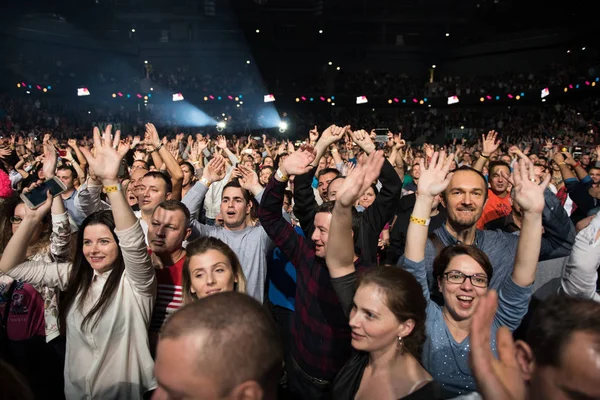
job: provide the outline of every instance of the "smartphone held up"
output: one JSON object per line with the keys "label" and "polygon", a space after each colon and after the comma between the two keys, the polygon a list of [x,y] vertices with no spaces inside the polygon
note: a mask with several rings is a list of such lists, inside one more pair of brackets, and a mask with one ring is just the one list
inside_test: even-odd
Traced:
{"label": "smartphone held up", "polygon": [[24,202],[26,206],[32,209],[36,209],[42,205],[47,199],[47,192],[50,191],[51,195],[55,197],[66,191],[66,188],[59,178],[55,177],[46,181],[41,184],[29,192],[23,193],[20,196]]}

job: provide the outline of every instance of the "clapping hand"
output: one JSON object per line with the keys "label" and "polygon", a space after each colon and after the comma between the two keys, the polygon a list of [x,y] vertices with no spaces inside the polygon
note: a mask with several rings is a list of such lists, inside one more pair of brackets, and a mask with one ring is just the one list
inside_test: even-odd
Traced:
{"label": "clapping hand", "polygon": [[127,146],[119,146],[120,140],[120,132],[118,129],[113,139],[112,132],[112,125],[107,125],[102,139],[100,136],[100,132],[98,128],[94,126],[93,135],[93,156],[91,151],[84,147],[79,148],[87,160],[89,166],[94,172],[97,178],[102,180],[103,184],[108,185],[118,183],[118,173],[121,161],[129,149]]}
{"label": "clapping hand", "polygon": [[343,183],[336,195],[336,205],[339,203],[341,207],[350,207],[354,205],[356,201],[360,198],[379,176],[385,159],[382,151],[376,151],[371,153],[364,164],[356,166],[347,176],[343,181]]}
{"label": "clapping hand", "polygon": [[454,157],[452,153],[446,156],[445,152],[434,152],[428,167],[425,169],[424,160],[420,160],[421,177],[418,182],[418,191],[419,195],[427,195],[433,197],[443,192],[450,182],[453,173],[449,173],[450,167]]}
{"label": "clapping hand", "polygon": [[314,167],[310,164],[314,161],[316,155],[313,147],[305,144],[301,146],[298,150],[290,154],[279,167],[280,171],[286,176],[293,175],[302,175]]}

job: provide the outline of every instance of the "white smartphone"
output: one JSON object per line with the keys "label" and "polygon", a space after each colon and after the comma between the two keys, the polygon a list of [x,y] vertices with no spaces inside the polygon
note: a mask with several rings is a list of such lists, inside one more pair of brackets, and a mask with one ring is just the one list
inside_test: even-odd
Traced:
{"label": "white smartphone", "polygon": [[46,201],[48,189],[54,198],[55,197],[66,191],[66,188],[59,178],[55,177],[46,181],[34,189],[27,193],[23,193],[19,196],[30,209],[35,209],[42,205]]}

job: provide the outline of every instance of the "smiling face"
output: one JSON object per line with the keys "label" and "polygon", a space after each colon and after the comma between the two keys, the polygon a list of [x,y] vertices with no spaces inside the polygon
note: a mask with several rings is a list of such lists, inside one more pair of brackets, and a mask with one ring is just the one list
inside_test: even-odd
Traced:
{"label": "smiling face", "polygon": [[203,253],[195,255],[190,258],[189,265],[190,279],[191,283],[190,292],[197,297],[202,298],[220,292],[233,291],[237,280],[234,274],[233,268],[229,260],[226,255],[219,251],[214,249],[210,249]]}
{"label": "smiling face", "polygon": [[359,200],[359,205],[365,208],[367,208],[371,205],[372,205],[375,200],[376,196],[376,194],[373,188],[369,187],[361,197]]}
{"label": "smiling face", "polygon": [[[449,282],[446,276],[438,278],[438,284],[444,299],[445,308],[455,321],[462,321],[471,318],[474,312],[480,297],[484,295],[487,291],[487,287],[478,287],[474,286],[468,277],[462,284]],[[485,271],[471,256],[464,254],[454,256],[443,273],[459,272],[465,275],[477,275],[483,278],[487,278]]]}
{"label": "smiling face", "polygon": [[103,273],[112,269],[114,264],[117,259],[119,252],[119,247],[110,229],[105,224],[94,224],[85,227],[83,235],[83,247],[82,251],[85,258],[92,268],[99,273]]}
{"label": "smiling face", "polygon": [[485,196],[487,189],[485,181],[474,171],[464,170],[459,170],[454,173],[450,183],[444,193],[444,205],[447,209],[449,222],[454,225],[467,228],[473,226],[480,219],[485,203]]}
{"label": "smiling face", "polygon": [[407,336],[412,330],[412,321],[409,320],[410,330],[406,331],[407,323],[401,324],[387,305],[385,293],[376,284],[370,283],[359,286],[354,297],[349,323],[352,330],[351,339],[351,343],[354,348],[360,351],[371,352],[381,350],[397,344],[398,340],[398,336]]}
{"label": "smiling face", "polygon": [[324,258],[326,255],[328,236],[332,215],[332,213],[320,212],[315,215],[314,220],[314,226],[315,228],[311,238],[315,244],[315,255],[318,257]]}

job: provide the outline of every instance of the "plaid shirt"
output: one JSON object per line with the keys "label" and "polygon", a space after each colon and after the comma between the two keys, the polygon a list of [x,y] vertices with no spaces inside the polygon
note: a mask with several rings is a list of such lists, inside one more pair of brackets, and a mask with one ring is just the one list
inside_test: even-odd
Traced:
{"label": "plaid shirt", "polygon": [[[292,355],[302,370],[314,378],[331,381],[349,358],[351,350],[349,321],[340,304],[331,282],[331,278],[324,258],[316,257],[314,243],[298,234],[282,215],[283,194],[286,184],[278,181],[273,177],[265,189],[258,213],[261,224],[271,239],[289,259],[296,268],[297,274],[297,285],[295,299],[295,313],[292,330],[293,338]],[[355,263],[358,272],[365,268],[360,257]]]}

